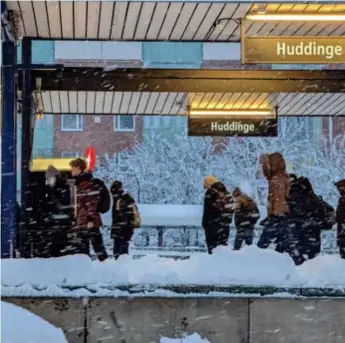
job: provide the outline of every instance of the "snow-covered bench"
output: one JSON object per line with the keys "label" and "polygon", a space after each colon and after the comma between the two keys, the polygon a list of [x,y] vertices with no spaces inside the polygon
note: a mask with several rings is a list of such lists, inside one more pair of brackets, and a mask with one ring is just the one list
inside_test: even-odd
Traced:
{"label": "snow-covered bench", "polygon": [[[201,230],[201,225],[203,205],[191,205],[187,204],[183,205],[157,204],[139,204],[138,206],[141,216],[142,228],[156,230],[157,234],[157,243],[154,248],[150,243],[150,238],[147,233],[148,244],[137,244],[131,249],[133,254],[140,255],[146,255],[149,253],[156,253],[162,256],[174,254],[183,258],[187,257],[192,253],[198,252],[207,250],[199,246],[197,248],[192,239],[191,244],[187,244],[188,248],[176,249],[171,248],[169,244],[165,244],[167,239],[165,232],[170,229],[182,229],[187,231],[190,229],[194,231]],[[323,235],[323,250],[328,253],[336,253],[335,240],[335,232],[333,231],[325,231]],[[108,213],[102,216],[104,225],[108,228],[111,224],[111,210]],[[266,206],[260,207],[261,220],[266,217]],[[232,225],[230,236],[230,245],[235,235],[234,227]],[[107,229],[105,232],[105,240],[110,239]],[[202,231],[198,238],[203,242],[204,239]],[[256,239],[260,234],[260,227],[255,233]],[[109,249],[113,245],[109,242]]]}

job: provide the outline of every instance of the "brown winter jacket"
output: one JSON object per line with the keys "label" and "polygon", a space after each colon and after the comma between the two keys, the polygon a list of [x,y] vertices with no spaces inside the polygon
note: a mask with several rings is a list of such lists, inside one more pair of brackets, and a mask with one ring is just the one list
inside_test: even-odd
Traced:
{"label": "brown winter jacket", "polygon": [[76,211],[76,221],[75,226],[79,228],[87,228],[87,223],[93,223],[95,227],[102,227],[102,222],[101,217],[97,210],[98,205],[100,196],[99,192],[94,185],[92,178],[92,174],[88,173],[83,173],[78,175],[76,179],[76,185],[77,189],[76,196],[76,202],[77,206]]}
{"label": "brown winter jacket", "polygon": [[339,191],[340,195],[336,213],[337,229],[337,238],[338,246],[340,247],[344,247],[345,249],[345,179],[344,179],[336,183],[335,183],[335,184]]}
{"label": "brown winter jacket", "polygon": [[288,198],[289,193],[290,189],[289,181],[289,177],[286,171],[286,164],[282,154],[278,153],[271,154],[266,154],[260,157],[260,161],[262,168],[264,174],[267,179],[269,184],[268,195],[268,217],[277,216],[287,215],[289,213]]}

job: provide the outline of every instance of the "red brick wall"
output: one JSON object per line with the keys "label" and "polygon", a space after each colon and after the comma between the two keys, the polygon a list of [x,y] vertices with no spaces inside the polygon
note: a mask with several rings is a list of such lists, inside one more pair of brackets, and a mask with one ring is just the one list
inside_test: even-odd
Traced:
{"label": "red brick wall", "polygon": [[[345,133],[345,117],[334,117],[333,120],[333,137],[335,137],[339,135],[344,135]],[[328,134],[330,131],[329,119],[328,117],[324,117],[323,119],[322,117],[322,128],[323,134],[328,135]]]}
{"label": "red brick wall", "polygon": [[140,116],[136,116],[135,131],[129,132],[122,132],[114,131],[113,126],[113,115],[101,116],[101,123],[95,123],[93,115],[85,115],[84,118],[83,131],[79,132],[66,132],[61,130],[61,116],[55,116],[55,131],[54,136],[55,156],[60,158],[63,151],[84,153],[87,147],[91,145],[95,148],[96,154],[99,156],[103,156],[107,153],[111,154],[130,149],[138,142],[142,142],[142,120]]}

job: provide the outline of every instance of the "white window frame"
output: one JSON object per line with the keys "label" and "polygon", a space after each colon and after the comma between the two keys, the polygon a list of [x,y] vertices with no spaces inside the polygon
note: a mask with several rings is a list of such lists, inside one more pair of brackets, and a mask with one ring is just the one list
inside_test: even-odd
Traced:
{"label": "white window frame", "polygon": [[[63,151],[62,151],[61,154],[61,158],[77,158],[81,156],[80,152]],[[65,154],[67,155],[69,156],[65,156]],[[74,154],[73,155],[73,156],[70,155]]]}
{"label": "white window frame", "polygon": [[130,117],[133,117],[133,127],[131,129],[125,128],[121,128],[117,126],[118,120],[121,116],[122,115],[114,115],[113,118],[113,128],[114,132],[134,132],[136,128],[135,129],[136,123],[136,116],[134,115]]}
{"label": "white window frame", "polygon": [[81,127],[73,129],[69,128],[65,128],[64,125],[64,119],[65,115],[62,114],[61,117],[61,131],[64,132],[80,132],[84,131],[84,126],[83,115],[77,114],[79,115],[73,115],[76,116],[78,125],[76,125]]}

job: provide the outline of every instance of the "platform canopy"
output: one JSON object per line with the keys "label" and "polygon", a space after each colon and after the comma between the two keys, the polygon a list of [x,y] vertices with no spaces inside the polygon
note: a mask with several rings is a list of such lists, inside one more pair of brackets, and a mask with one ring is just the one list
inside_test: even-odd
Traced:
{"label": "platform canopy", "polygon": [[[199,1],[26,1],[5,1],[8,10],[15,10],[19,13],[22,20],[22,26],[23,36],[36,39],[97,40],[148,41],[238,42],[240,38],[240,27],[239,22],[249,14],[264,10],[268,14],[293,14],[298,13],[315,14],[345,14],[345,4],[335,0],[331,3],[327,1],[299,1],[295,2],[269,1]],[[257,35],[290,36],[341,36],[345,34],[345,22],[320,22],[316,21],[310,22],[283,22],[279,21],[261,22],[249,22],[245,29],[246,35],[253,36]]]}
{"label": "platform canopy", "polygon": [[187,108],[200,109],[272,109],[279,105],[279,115],[345,115],[345,74],[343,70],[305,71],[285,71],[263,70],[247,71],[189,70],[131,69],[117,70],[105,72],[101,69],[73,68],[66,68],[62,71],[37,70],[33,73],[34,79],[42,78],[41,97],[45,113],[58,114],[130,114],[163,115],[187,115]]}

